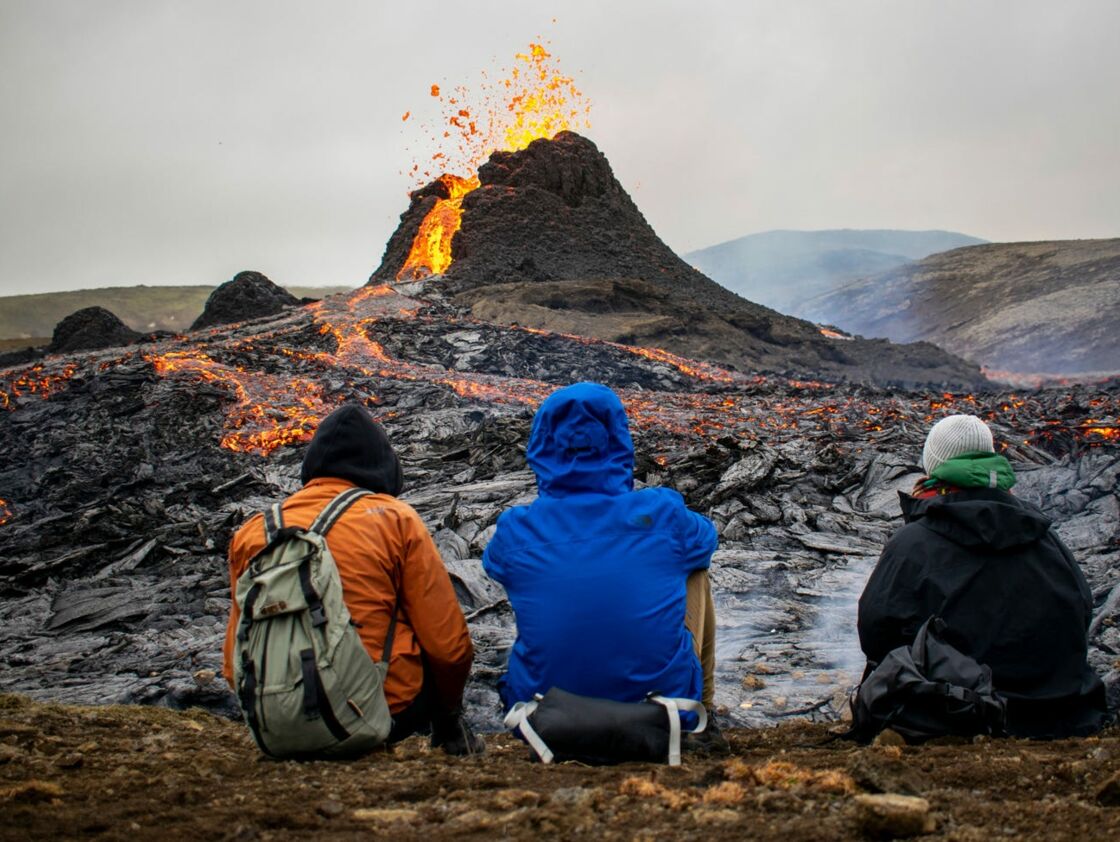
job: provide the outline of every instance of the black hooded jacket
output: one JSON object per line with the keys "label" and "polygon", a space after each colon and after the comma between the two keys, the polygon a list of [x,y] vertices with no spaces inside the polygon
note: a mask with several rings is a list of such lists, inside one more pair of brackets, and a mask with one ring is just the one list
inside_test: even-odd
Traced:
{"label": "black hooded jacket", "polygon": [[947,641],[992,669],[995,689],[1008,700],[1008,731],[1015,736],[1055,737],[1096,732],[1106,721],[1107,709],[1103,685],[1087,662],[1087,631],[1092,615],[1092,595],[1083,574],[1064,544],[1050,528],[1051,522],[1036,508],[1001,490],[969,489],[926,500],[900,495],[906,524],[890,538],[859,602],[858,628],[862,649],[870,662],[879,663],[890,650],[911,643],[921,624],[933,614],[947,621]]}
{"label": "black hooded jacket", "polygon": [[305,484],[314,479],[324,477],[341,478],[372,492],[399,496],[403,486],[403,477],[400,463],[382,427],[371,419],[367,411],[357,404],[346,404],[328,415],[320,424],[304,455],[300,480]]}

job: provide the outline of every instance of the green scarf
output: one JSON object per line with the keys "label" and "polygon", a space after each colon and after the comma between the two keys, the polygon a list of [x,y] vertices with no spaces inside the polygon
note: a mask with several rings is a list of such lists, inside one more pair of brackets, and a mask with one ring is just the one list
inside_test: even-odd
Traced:
{"label": "green scarf", "polygon": [[1016,477],[1010,463],[1004,456],[989,452],[978,451],[965,453],[944,462],[931,472],[930,478],[922,484],[930,488],[939,482],[959,488],[996,488],[1007,491],[1016,483]]}

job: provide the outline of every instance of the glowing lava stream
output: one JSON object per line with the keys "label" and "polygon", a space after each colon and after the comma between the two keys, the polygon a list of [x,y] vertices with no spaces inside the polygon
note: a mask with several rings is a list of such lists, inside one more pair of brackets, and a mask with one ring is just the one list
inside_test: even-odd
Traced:
{"label": "glowing lava stream", "polygon": [[434,274],[442,274],[451,264],[451,240],[461,226],[462,202],[464,197],[480,185],[477,175],[467,179],[445,173],[439,179],[448,190],[449,198],[439,198],[420,224],[406,261],[396,276],[398,280],[419,280]]}
{"label": "glowing lava stream", "polygon": [[[464,399],[535,407],[559,385],[530,379],[462,372],[395,359],[366,334],[369,327],[383,319],[411,319],[424,304],[380,285],[329,299],[284,317],[270,330],[251,336],[216,340],[213,331],[191,340],[181,338],[174,350],[141,355],[163,376],[182,375],[219,386],[234,399],[220,444],[229,450],[267,455],[283,445],[308,441],[322,418],[345,399],[379,402],[361,380],[374,377],[402,381],[421,381],[449,388]],[[737,393],[672,393],[619,390],[635,427],[703,437],[770,435],[781,441],[825,426],[846,438],[846,428],[890,437],[898,424],[929,423],[944,414],[965,411],[1005,425],[999,432],[1004,448],[1073,439],[1089,446],[1120,442],[1120,401],[1108,395],[1089,399],[1079,418],[1051,419],[1031,396],[917,395],[906,397],[879,396],[872,401],[857,395],[830,395],[828,383],[743,376],[655,349],[644,349],[582,337],[570,337],[584,344],[610,347],[670,365],[695,379],[739,385],[745,390]],[[47,398],[81,370],[84,375],[107,370],[134,357],[131,353],[111,361],[88,361],[86,369],[73,362],[38,364],[0,379],[0,407],[11,410],[31,395]],[[300,330],[309,314],[321,333],[334,336],[334,352],[302,350],[285,345],[293,329]],[[275,374],[262,370],[271,355],[289,358],[277,365],[285,373]],[[241,365],[221,361],[221,357],[244,360],[253,351],[252,361]],[[325,382],[343,383],[328,392]]]}

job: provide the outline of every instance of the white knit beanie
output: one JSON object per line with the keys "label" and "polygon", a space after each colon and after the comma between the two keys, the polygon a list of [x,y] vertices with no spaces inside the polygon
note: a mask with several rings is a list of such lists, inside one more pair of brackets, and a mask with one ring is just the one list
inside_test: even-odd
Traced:
{"label": "white knit beanie", "polygon": [[939,420],[929,432],[923,448],[922,461],[927,476],[943,463],[959,455],[970,452],[994,452],[993,436],[986,424],[979,418],[969,415],[952,415]]}

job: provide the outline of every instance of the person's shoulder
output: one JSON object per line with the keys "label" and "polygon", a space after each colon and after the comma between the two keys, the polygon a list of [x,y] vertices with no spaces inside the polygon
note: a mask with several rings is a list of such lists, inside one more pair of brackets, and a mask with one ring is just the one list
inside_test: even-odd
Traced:
{"label": "person's shoulder", "polygon": [[423,527],[423,520],[417,511],[407,502],[391,495],[379,493],[369,493],[355,501],[342,517],[352,523],[367,521],[372,525],[382,525],[388,519],[403,525],[418,525]]}
{"label": "person's shoulder", "polygon": [[237,561],[247,559],[264,547],[265,543],[263,521],[265,515],[261,512],[256,512],[247,519],[234,533],[230,541],[229,552],[231,560]]}
{"label": "person's shoulder", "polygon": [[902,523],[890,533],[886,543],[887,547],[893,544],[905,543],[920,540],[924,537],[931,535],[931,530],[925,527],[920,520]]}
{"label": "person's shoulder", "polygon": [[495,522],[495,535],[500,535],[504,537],[533,517],[534,509],[531,504],[511,506],[500,513]]}
{"label": "person's shoulder", "polygon": [[646,488],[630,493],[631,499],[630,511],[637,510],[651,518],[655,527],[669,530],[675,533],[689,530],[696,522],[697,517],[702,517],[688,507],[681,493],[671,488],[657,486]]}
{"label": "person's shoulder", "polygon": [[680,492],[668,487],[660,486],[652,486],[631,492],[635,499],[670,508],[686,508],[684,499]]}
{"label": "person's shoulder", "polygon": [[894,557],[899,558],[906,556],[912,557],[916,554],[923,556],[931,552],[935,552],[934,547],[943,545],[947,539],[928,527],[920,520],[916,520],[901,525],[890,534],[883,547],[882,556],[886,558]]}

